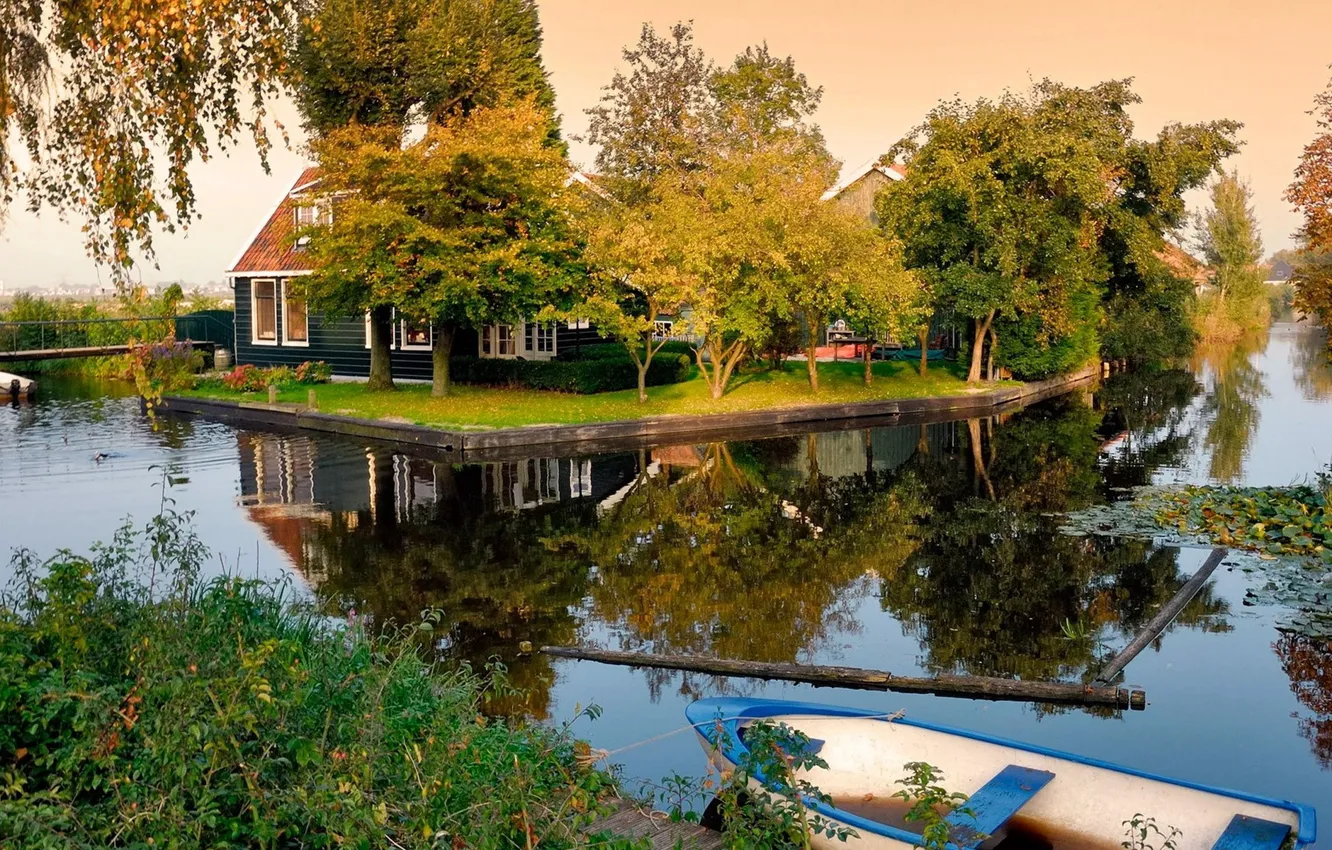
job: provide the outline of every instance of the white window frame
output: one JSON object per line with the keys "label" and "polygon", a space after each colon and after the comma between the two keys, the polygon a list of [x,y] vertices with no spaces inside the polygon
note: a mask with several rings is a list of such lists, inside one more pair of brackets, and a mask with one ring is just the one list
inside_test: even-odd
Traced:
{"label": "white window frame", "polygon": [[406,319],[399,320],[399,339],[401,342],[400,349],[407,351],[419,351],[432,350],[433,346],[433,322],[427,322],[427,342],[423,344],[419,343],[409,343],[407,331],[408,323]]}
{"label": "white window frame", "polygon": [[[294,200],[294,220],[296,228],[311,226],[330,226],[333,220],[332,207],[327,201],[317,201],[313,203],[304,203],[299,198]],[[302,221],[302,213],[306,210],[312,210],[310,221]]]}
{"label": "white window frame", "polygon": [[[371,313],[367,311],[364,317],[364,331],[365,337],[364,344],[364,348],[368,350],[371,346]],[[391,325],[391,331],[390,350],[398,350],[398,337],[395,328],[397,323],[396,318],[397,318],[396,307],[392,311],[393,322]]]}
{"label": "white window frame", "polygon": [[[487,358],[502,359],[516,359],[519,355],[525,339],[523,332],[518,329],[523,326],[506,323],[483,325],[478,341],[478,356]],[[511,352],[506,354],[499,353],[499,334],[498,329],[502,326],[508,327],[510,331],[510,338]],[[485,344],[488,339],[491,344],[491,353],[485,353]]]}
{"label": "white window frame", "polygon": [[[557,352],[558,336],[554,322],[525,322],[523,328],[523,346],[526,352],[534,359],[543,359],[554,358]],[[541,348],[543,331],[549,342],[549,348],[544,350]],[[530,332],[531,345],[528,344]]]}
{"label": "white window frame", "polygon": [[[279,291],[280,283],[277,278],[254,278],[250,280],[251,336],[251,345],[274,346],[279,345],[277,325],[280,295]],[[259,283],[268,283],[273,285],[274,335],[272,339],[262,339],[258,337],[257,312],[257,300],[256,291]]]}
{"label": "white window frame", "polygon": [[[289,329],[290,325],[288,318],[290,314],[288,310],[288,288],[290,281],[284,278],[280,281],[281,293],[281,322],[282,330],[281,337],[283,346],[300,347],[310,347],[310,328],[308,302],[306,302],[305,319],[305,340],[294,340],[289,337]],[[305,301],[305,299],[295,299]]]}
{"label": "white window frame", "polygon": [[659,340],[672,338],[674,334],[673,326],[674,320],[654,320],[653,338]]}

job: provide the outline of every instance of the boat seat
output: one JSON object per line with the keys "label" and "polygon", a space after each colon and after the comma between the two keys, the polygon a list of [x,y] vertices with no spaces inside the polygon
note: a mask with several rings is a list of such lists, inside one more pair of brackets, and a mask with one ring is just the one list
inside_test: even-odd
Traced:
{"label": "boat seat", "polygon": [[952,843],[960,850],[973,850],[1011,819],[1022,807],[1054,778],[1055,773],[1013,765],[1009,765],[972,795],[945,819],[952,828]]}
{"label": "boat seat", "polygon": [[1278,850],[1283,844],[1291,828],[1287,825],[1247,816],[1235,815],[1225,831],[1213,846],[1211,850]]}

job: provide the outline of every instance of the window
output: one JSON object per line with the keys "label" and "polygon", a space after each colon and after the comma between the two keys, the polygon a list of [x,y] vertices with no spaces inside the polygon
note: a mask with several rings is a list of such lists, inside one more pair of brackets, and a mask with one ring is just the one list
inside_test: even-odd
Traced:
{"label": "window", "polygon": [[283,298],[282,305],[283,329],[283,344],[303,346],[309,344],[308,327],[308,316],[305,298],[289,294],[290,281],[284,281],[282,285]]}
{"label": "window", "polygon": [[527,351],[536,354],[553,354],[555,350],[556,339],[554,325],[549,323],[526,323],[525,330]]}
{"label": "window", "polygon": [[480,337],[480,354],[484,357],[517,357],[519,338],[514,325],[486,325],[481,328]]}
{"label": "window", "polygon": [[277,281],[270,279],[252,281],[252,342],[264,344],[277,344],[276,324],[277,320],[277,300],[276,295]]}
{"label": "window", "polygon": [[402,320],[400,334],[401,342],[401,347],[406,350],[419,349],[430,349],[432,345],[432,324],[426,320],[414,321]]}
{"label": "window", "polygon": [[656,320],[654,323],[654,339],[665,339],[673,336],[673,321],[669,320]]}
{"label": "window", "polygon": [[332,224],[332,207],[326,202],[317,202],[308,204],[298,204],[295,209],[295,219],[297,227],[317,226],[326,226]]}

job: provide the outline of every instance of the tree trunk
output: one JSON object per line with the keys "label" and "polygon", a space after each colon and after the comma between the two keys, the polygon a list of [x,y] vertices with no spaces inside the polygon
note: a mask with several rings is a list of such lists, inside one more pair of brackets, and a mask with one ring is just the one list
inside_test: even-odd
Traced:
{"label": "tree trunk", "polygon": [[821,324],[814,321],[815,317],[807,316],[806,323],[806,346],[807,368],[809,383],[812,392],[818,392],[817,361],[816,357],[818,341],[817,329]]}
{"label": "tree trunk", "polygon": [[434,330],[432,353],[432,396],[439,397],[448,396],[451,390],[450,369],[450,361],[455,335],[455,326],[451,324],[442,324]]}
{"label": "tree trunk", "polygon": [[929,326],[925,324],[918,332],[918,341],[920,350],[919,367],[919,371],[920,377],[926,378],[928,369],[928,350]]}
{"label": "tree trunk", "polygon": [[388,391],[396,389],[393,379],[391,357],[393,326],[391,306],[378,306],[371,311],[370,332],[370,371],[366,386],[368,391]]}
{"label": "tree trunk", "polygon": [[866,386],[870,386],[873,380],[872,361],[873,345],[871,341],[867,339],[864,349],[863,356],[863,381]]}
{"label": "tree trunk", "polygon": [[996,380],[995,367],[995,356],[997,345],[997,335],[991,323],[988,334],[990,344],[989,345],[987,368],[988,376],[988,380],[992,382]]}
{"label": "tree trunk", "polygon": [[972,383],[980,381],[982,377],[984,343],[995,315],[995,311],[991,311],[985,320],[974,320],[975,324],[971,354],[971,362],[968,374],[967,381]]}

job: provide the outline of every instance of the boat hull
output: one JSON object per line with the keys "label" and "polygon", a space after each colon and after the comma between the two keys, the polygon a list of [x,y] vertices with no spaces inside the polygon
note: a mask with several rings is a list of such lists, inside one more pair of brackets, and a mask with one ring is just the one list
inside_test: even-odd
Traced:
{"label": "boat hull", "polygon": [[894,824],[892,806],[877,807],[901,789],[907,762],[925,762],[941,770],[945,789],[972,795],[1009,765],[1053,773],[1055,778],[1030,798],[1007,829],[1032,832],[1058,846],[1119,848],[1126,835],[1125,822],[1137,816],[1151,817],[1163,829],[1170,825],[1181,831],[1176,850],[1210,850],[1237,814],[1290,826],[1296,848],[1312,844],[1317,834],[1314,809],[1296,803],[1175,780],[1070,754],[907,718],[891,719],[866,711],[784,701],[725,698],[698,701],[686,709],[705,749],[720,769],[732,769],[745,752],[741,729],[756,720],[783,723],[822,743],[819,755],[829,766],[812,770],[807,779],[834,799],[833,807],[811,802],[809,808],[838,825],[855,830],[856,836],[845,841],[814,836],[815,847],[883,850],[914,847],[917,838]]}

